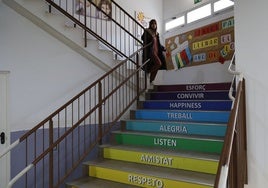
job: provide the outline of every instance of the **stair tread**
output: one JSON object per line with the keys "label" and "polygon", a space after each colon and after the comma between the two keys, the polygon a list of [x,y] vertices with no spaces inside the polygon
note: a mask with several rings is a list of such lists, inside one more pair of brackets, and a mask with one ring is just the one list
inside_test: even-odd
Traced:
{"label": "stair tread", "polygon": [[137,109],[135,110],[130,110],[133,111],[161,111],[168,112],[166,111],[179,112],[229,112],[230,114],[230,110],[197,110],[199,111],[193,110],[187,110],[171,109]]}
{"label": "stair tread", "polygon": [[155,100],[147,99],[145,100],[140,100],[139,103],[143,103],[147,102],[154,103],[165,103],[163,102],[168,103],[166,102],[173,103],[193,103],[191,102],[198,103],[196,102],[204,103],[208,103],[221,102],[221,103],[226,102],[230,102],[233,100],[229,99],[231,100],[227,99],[229,100],[225,99],[223,100],[219,99],[207,100],[198,100],[200,99],[196,100],[191,99],[189,100],[171,100],[173,99],[169,100],[168,99],[166,100]]}
{"label": "stair tread", "polygon": [[[225,126],[228,124],[226,123],[218,123],[204,122],[187,121],[189,122],[182,121],[178,122],[179,121],[173,122],[175,121],[171,121],[165,120],[167,121],[164,121],[166,123],[179,124],[183,125],[184,124],[191,124],[200,125],[215,126]],[[127,120],[123,120],[121,121],[128,122],[126,121],[131,122],[153,122],[157,123],[160,122],[164,122],[162,121],[164,120],[155,120],[139,119],[125,119]]]}
{"label": "stair tread", "polygon": [[217,90],[227,90],[230,88],[231,84],[231,82],[218,82],[216,83],[201,83],[183,84],[167,84],[163,85],[159,84],[154,86],[155,89],[158,90],[178,90],[195,91],[200,91]]}
{"label": "stair tread", "polygon": [[67,185],[77,188],[108,188],[106,187],[113,188],[137,188],[137,186],[120,183],[107,180],[99,179],[100,178],[89,177],[85,177],[72,182],[67,183]]}
{"label": "stair tread", "polygon": [[122,150],[133,151],[142,152],[153,153],[159,155],[168,155],[184,157],[190,158],[207,160],[214,161],[218,161],[219,159],[219,155],[217,154],[202,153],[200,152],[187,151],[169,150],[171,149],[160,150],[156,148],[148,147],[136,146],[132,146],[130,147],[126,145],[114,144],[116,145],[106,144],[108,145],[103,145],[99,147],[106,148],[110,148]]}
{"label": "stair tread", "polygon": [[225,82],[209,82],[201,83],[203,82],[197,83],[199,82],[195,83],[191,83],[187,84],[189,83],[175,84],[167,84],[163,85],[159,84],[156,86],[169,86],[173,85],[177,86],[182,85],[215,85],[226,84],[230,84],[232,83],[227,81]]}
{"label": "stair tread", "polygon": [[133,174],[137,174],[147,176],[152,176],[157,177],[163,179],[170,179],[176,181],[180,181],[192,183],[196,183],[206,185],[214,185],[215,175],[196,172],[183,170],[166,168],[164,167],[150,166],[150,168],[146,165],[135,163],[120,161],[116,160],[102,159],[103,160],[94,161],[90,161],[83,164],[91,166],[89,165],[97,166],[110,169],[124,171]]}
{"label": "stair tread", "polygon": [[194,91],[190,90],[190,91],[185,90],[171,91],[167,91],[169,90],[165,91],[150,90],[149,89],[147,93],[150,93],[148,94],[153,93],[206,93],[204,92],[208,93],[221,92],[229,92],[229,90],[212,90],[198,91]]}

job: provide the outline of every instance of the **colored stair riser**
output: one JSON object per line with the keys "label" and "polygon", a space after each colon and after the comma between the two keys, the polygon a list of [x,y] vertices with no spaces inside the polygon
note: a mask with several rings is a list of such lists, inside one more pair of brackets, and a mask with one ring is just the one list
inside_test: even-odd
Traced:
{"label": "colored stair riser", "polygon": [[173,122],[150,122],[130,121],[126,121],[126,130],[133,131],[151,132],[168,133],[176,134],[193,135],[214,136],[219,136],[223,137],[225,135],[226,129],[226,125],[215,125],[197,124],[183,123],[185,124]]}
{"label": "colored stair riser", "polygon": [[144,135],[124,134],[116,134],[115,137],[118,144],[134,145],[138,146],[155,147],[184,150],[189,151],[206,152],[211,153],[215,153],[220,154],[222,149],[223,143],[223,141],[215,140],[211,140],[184,138],[179,138],[173,137],[175,138],[167,137],[160,137],[148,135]]}
{"label": "colored stair riser", "polygon": [[229,92],[177,92],[167,93],[160,92],[156,93],[150,93],[150,100],[229,100],[228,93]]}
{"label": "colored stair riser", "polygon": [[163,109],[182,110],[206,110],[210,111],[225,110],[230,110],[231,108],[232,102],[230,101],[182,101],[178,102],[170,101],[144,101],[140,103],[142,104],[142,108],[147,109]]}
{"label": "colored stair riser", "polygon": [[90,166],[89,169],[89,174],[90,176],[99,178],[118,182],[142,187],[151,188],[173,188],[177,187],[190,188],[211,188],[214,186],[196,184],[192,183],[185,182],[167,179],[168,178],[161,178],[147,175],[134,173],[123,171],[106,168],[94,166]]}
{"label": "colored stair riser", "polygon": [[216,112],[210,111],[212,112],[192,111],[177,111],[169,110],[171,111],[161,110],[155,110],[157,111],[151,110],[138,110],[132,112],[133,114],[132,113],[133,118],[137,119],[150,120],[172,121],[176,121],[191,122],[195,121],[196,122],[204,122],[223,123],[227,123],[229,119],[230,113],[231,112],[226,112],[222,111],[220,112]]}
{"label": "colored stair riser", "polygon": [[160,91],[201,91],[218,90],[229,90],[230,88],[230,83],[215,83],[211,84],[196,84],[178,85],[165,85],[157,86],[157,90]]}
{"label": "colored stair riser", "polygon": [[104,158],[124,161],[144,164],[149,165],[160,166],[170,168],[180,169],[193,171],[207,173],[212,174],[216,174],[218,165],[218,161],[212,161],[210,160],[189,158],[185,157],[168,155],[163,155],[152,153],[147,152],[131,151],[122,150],[110,148],[104,148],[103,155],[104,153]]}

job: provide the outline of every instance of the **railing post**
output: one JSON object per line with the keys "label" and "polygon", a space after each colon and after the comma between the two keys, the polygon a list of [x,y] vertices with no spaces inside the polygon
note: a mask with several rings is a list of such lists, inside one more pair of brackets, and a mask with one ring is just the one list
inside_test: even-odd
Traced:
{"label": "railing post", "polygon": [[230,188],[236,188],[235,178],[236,176],[235,167],[234,152],[236,145],[235,147],[235,143],[233,146],[232,153],[230,158],[229,169],[227,181],[227,187]]}
{"label": "railing post", "polygon": [[102,85],[101,80],[98,85],[98,92],[99,96],[98,94],[99,100],[98,99],[99,106],[98,110],[99,114],[99,119],[98,123],[99,123],[98,127],[98,131],[99,145],[103,144],[102,143],[102,127],[103,129],[102,122],[102,118],[103,120],[102,113],[103,115],[102,110],[102,102],[103,104],[102,97]]}
{"label": "railing post", "polygon": [[140,75],[139,64],[139,55],[137,52],[136,59],[136,70],[138,70],[136,74],[137,84],[137,89],[136,92],[137,90],[136,96],[137,94],[137,105],[139,100],[140,86],[140,80],[139,73]]}
{"label": "railing post", "polygon": [[[49,188],[53,188],[53,184],[54,184],[53,180],[54,176],[53,169],[53,151],[52,149],[49,153]],[[53,121],[51,118],[49,121],[49,147],[53,145]]]}
{"label": "railing post", "polygon": [[86,15],[87,11],[87,0],[84,0],[84,12],[85,10],[84,15],[84,47],[87,47],[87,29],[86,31],[87,25],[87,13]]}
{"label": "railing post", "polygon": [[52,11],[52,7],[50,3],[49,5],[49,13],[53,12]]}
{"label": "railing post", "polygon": [[[238,114],[239,114],[238,117],[237,136],[237,155],[238,155],[237,160],[237,188],[243,188],[244,186],[244,169],[245,165],[244,163],[245,159],[244,158],[244,154],[243,140],[243,132],[242,128],[244,125],[242,124],[243,122],[241,118],[241,109]],[[241,106],[242,106],[241,102],[240,105]]]}
{"label": "railing post", "polygon": [[247,163],[248,165],[247,156],[247,135],[246,124],[247,126],[246,117],[246,102],[245,85],[245,81],[243,78],[242,85],[242,96],[241,101],[242,105],[241,112],[242,126],[242,130],[243,140],[242,138],[243,145],[242,145],[244,157],[244,183],[247,184],[248,184],[248,168]]}

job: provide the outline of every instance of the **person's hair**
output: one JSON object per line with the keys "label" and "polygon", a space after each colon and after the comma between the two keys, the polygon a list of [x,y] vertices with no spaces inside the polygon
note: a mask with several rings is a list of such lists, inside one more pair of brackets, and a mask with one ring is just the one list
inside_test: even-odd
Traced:
{"label": "person's hair", "polygon": [[100,0],[98,6],[101,10],[101,6],[105,4],[106,6],[107,4],[110,9],[111,12],[112,9],[112,5],[110,0]]}
{"label": "person's hair", "polygon": [[149,24],[149,28],[152,28],[152,24],[157,24],[156,20],[155,19],[151,19],[153,20],[150,20]]}

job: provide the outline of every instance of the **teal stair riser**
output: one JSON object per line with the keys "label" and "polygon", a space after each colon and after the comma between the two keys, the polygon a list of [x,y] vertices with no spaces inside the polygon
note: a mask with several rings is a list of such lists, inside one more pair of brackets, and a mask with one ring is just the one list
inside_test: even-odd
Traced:
{"label": "teal stair riser", "polygon": [[132,115],[133,119],[154,120],[169,121],[173,121],[194,122],[204,122],[223,123],[227,123],[229,119],[230,113],[231,112],[223,111],[219,111],[215,112],[209,111],[203,112],[205,111],[184,111],[164,110],[139,110],[135,111],[132,111]]}
{"label": "teal stair riser", "polygon": [[166,133],[178,134],[191,135],[215,136],[219,136],[222,137],[225,135],[226,129],[226,125],[218,125],[198,124],[185,123],[169,122],[152,122],[146,121],[148,122],[134,121],[126,121],[125,124],[125,129],[129,131],[151,132]]}
{"label": "teal stair riser", "polygon": [[200,110],[209,111],[214,110],[212,111],[219,110],[223,110],[223,111],[231,109],[232,101],[144,101],[142,102],[141,103],[141,108],[146,109],[163,109],[182,110]]}
{"label": "teal stair riser", "polygon": [[137,146],[156,147],[172,149],[181,150],[202,152],[215,153],[219,154],[221,152],[223,144],[223,141],[216,140],[200,139],[186,138],[174,137],[154,136],[150,135],[130,134],[124,134],[116,133],[115,136],[116,142],[119,144],[132,145]]}

